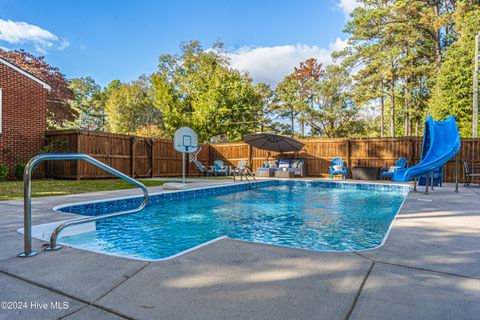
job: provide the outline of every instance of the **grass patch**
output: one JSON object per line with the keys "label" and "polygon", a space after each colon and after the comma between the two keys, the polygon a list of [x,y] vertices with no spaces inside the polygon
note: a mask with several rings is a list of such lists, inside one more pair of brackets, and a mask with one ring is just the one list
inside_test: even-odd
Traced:
{"label": "grass patch", "polygon": [[[116,179],[81,180],[55,180],[33,180],[32,185],[32,198],[60,195],[65,195],[100,191],[119,190],[135,188],[134,186],[122,180]],[[0,201],[23,199],[23,181],[5,181],[0,183]],[[138,180],[148,187],[160,186],[168,181],[154,180]]]}

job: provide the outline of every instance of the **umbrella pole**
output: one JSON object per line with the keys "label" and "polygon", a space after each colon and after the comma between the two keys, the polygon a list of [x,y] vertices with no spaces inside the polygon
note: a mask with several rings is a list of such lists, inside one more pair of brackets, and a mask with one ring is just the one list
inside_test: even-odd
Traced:
{"label": "umbrella pole", "polygon": [[254,149],[252,145],[250,145],[249,152],[249,157],[250,169],[253,170],[253,157]]}

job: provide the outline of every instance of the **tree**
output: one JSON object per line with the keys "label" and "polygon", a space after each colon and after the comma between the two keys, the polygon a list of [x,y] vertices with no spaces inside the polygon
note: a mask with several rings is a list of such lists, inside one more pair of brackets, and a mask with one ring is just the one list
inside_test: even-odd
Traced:
{"label": "tree", "polygon": [[307,116],[307,120],[314,134],[322,135],[330,138],[347,136],[348,135],[362,133],[363,125],[357,117],[359,111],[355,107],[351,99],[352,85],[352,80],[347,69],[336,65],[329,65],[326,69],[322,79],[318,84],[314,93],[315,107],[308,110]]}
{"label": "tree", "polygon": [[458,3],[455,15],[455,23],[458,39],[447,49],[431,99],[429,102],[430,111],[432,115],[438,118],[444,118],[449,115],[454,114],[462,137],[471,137],[472,133],[472,104],[473,106],[472,94],[475,36],[480,31],[480,5],[464,3]]}
{"label": "tree", "polygon": [[98,85],[92,77],[82,77],[80,78],[76,78],[69,81],[69,87],[73,93],[73,98],[69,102],[72,108],[76,110],[79,114],[77,122],[77,127],[92,130],[102,129],[105,124],[104,102],[100,85]]}
{"label": "tree", "polygon": [[[350,68],[359,67],[361,68],[355,79],[360,89],[355,91],[360,94],[367,88],[368,97],[373,99],[380,98],[383,106],[385,99],[385,94],[387,94],[390,101],[390,135],[395,136],[395,116],[396,102],[395,87],[398,77],[398,72],[399,50],[395,48],[395,40],[393,34],[390,30],[392,19],[392,5],[390,1],[373,1],[365,0],[361,2],[365,5],[356,9],[353,13],[352,18],[345,27],[345,31],[351,33],[348,47],[334,56],[345,57],[344,65]],[[356,100],[361,101],[368,104],[369,99],[359,99],[357,94]],[[371,87],[382,85],[380,90],[372,90]]]}
{"label": "tree", "polygon": [[150,125],[160,126],[162,122],[162,113],[153,105],[153,92],[148,77],[143,76],[134,82],[117,86],[112,89],[106,102],[105,110],[108,120],[108,125],[109,131],[113,133],[130,134],[134,134],[138,131],[145,132],[145,126],[152,126]]}
{"label": "tree", "polygon": [[[355,100],[360,101],[365,105],[369,105],[371,100],[380,100],[381,106],[381,119],[386,108],[385,101],[390,103],[388,107],[390,114],[388,121],[390,125],[390,135],[394,137],[398,132],[399,118],[403,121],[403,135],[411,134],[412,120],[416,121],[417,127],[436,78],[436,70],[440,68],[443,50],[451,43],[453,33],[450,15],[455,6],[455,1],[439,0],[358,0],[361,4],[353,13],[352,18],[347,24],[345,31],[351,34],[348,48],[334,55],[346,58],[344,62],[347,66],[361,68],[355,79],[357,90]],[[367,93],[365,97],[359,97],[363,93]],[[384,122],[380,126],[383,133]]]}
{"label": "tree", "polygon": [[67,126],[76,119],[78,113],[68,105],[68,100],[72,98],[72,93],[64,76],[59,69],[48,64],[43,56],[38,57],[30,53],[23,50],[19,50],[7,51],[0,48],[0,57],[14,64],[38,78],[49,84],[52,89],[48,95],[47,116],[48,128],[59,128]]}
{"label": "tree", "polygon": [[271,112],[275,109],[275,95],[269,85],[265,83],[258,83],[255,88],[259,97],[260,102],[260,106],[258,110],[257,120],[258,118],[259,131],[263,132],[269,129],[274,129],[272,120],[270,117]]}
{"label": "tree", "polygon": [[182,44],[180,54],[174,55],[164,55],[160,56],[159,70],[152,78],[154,90],[154,103],[163,114],[165,134],[171,137],[176,129],[182,126],[189,126],[197,132],[200,141],[207,142],[216,136],[225,135],[231,140],[240,140],[244,134],[252,132],[258,125],[257,113],[261,105],[260,96],[253,83],[251,78],[231,68],[228,60],[225,56],[222,43],[215,44],[212,50],[205,51],[197,40]]}
{"label": "tree", "polygon": [[301,87],[300,83],[296,80],[293,74],[290,74],[285,77],[277,86],[275,90],[277,101],[274,111],[280,118],[285,118],[289,119],[290,123],[290,131],[292,138],[295,133],[294,125],[295,127],[295,120],[300,114],[306,110],[306,105],[305,100],[300,98],[301,91]]}
{"label": "tree", "polygon": [[[322,64],[317,62],[317,60],[313,58],[310,58],[305,61],[300,63],[299,67],[295,67],[294,70],[293,77],[299,82],[300,86],[300,98],[305,100],[306,104],[309,108],[313,108],[314,99],[313,99],[315,87],[317,83],[323,75]],[[301,128],[301,133],[302,137],[305,136],[305,112],[301,112],[300,116]]]}
{"label": "tree", "polygon": [[135,134],[137,136],[154,139],[157,139],[164,138],[164,132],[162,128],[158,125],[154,124],[148,124],[139,127],[136,129]]}

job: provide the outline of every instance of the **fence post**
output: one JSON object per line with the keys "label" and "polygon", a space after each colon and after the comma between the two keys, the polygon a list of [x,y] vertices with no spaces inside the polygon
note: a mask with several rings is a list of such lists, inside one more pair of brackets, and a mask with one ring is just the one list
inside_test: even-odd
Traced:
{"label": "fence post", "polygon": [[[82,161],[77,160],[76,163],[76,180],[80,180],[80,173],[82,162]],[[76,152],[78,153],[82,153],[82,151],[80,147],[81,139],[81,134],[80,130],[77,130],[77,148]]]}
{"label": "fence post", "polygon": [[213,145],[210,145],[208,146],[209,152],[208,165],[213,165]]}
{"label": "fence post", "polygon": [[[350,139],[347,139],[347,169],[350,169],[351,171],[351,143]],[[348,171],[347,174],[348,176]]]}
{"label": "fence post", "polygon": [[155,159],[154,155],[155,145],[155,141],[153,138],[151,141],[151,173],[151,178],[154,178],[154,167]]}
{"label": "fence post", "polygon": [[136,142],[137,142],[135,137],[132,137],[131,140],[131,177],[134,178],[135,178],[135,156]]}

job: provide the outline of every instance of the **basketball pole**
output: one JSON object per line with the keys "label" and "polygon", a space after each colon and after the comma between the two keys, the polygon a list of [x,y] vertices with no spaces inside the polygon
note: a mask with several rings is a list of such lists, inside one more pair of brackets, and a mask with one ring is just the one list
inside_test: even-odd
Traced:
{"label": "basketball pole", "polygon": [[185,164],[185,154],[186,153],[182,152],[182,182],[185,186],[186,183],[185,174],[186,165]]}

